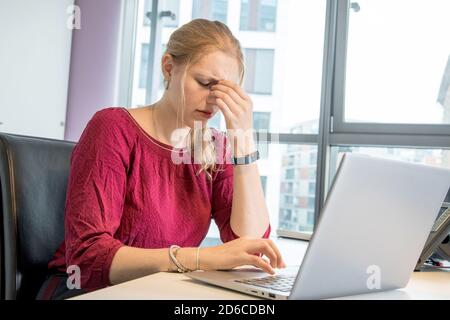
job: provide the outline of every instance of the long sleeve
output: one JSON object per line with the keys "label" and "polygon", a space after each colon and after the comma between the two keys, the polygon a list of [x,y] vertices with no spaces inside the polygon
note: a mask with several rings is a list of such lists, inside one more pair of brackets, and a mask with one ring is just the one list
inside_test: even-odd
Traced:
{"label": "long sleeve", "polygon": [[65,228],[66,266],[77,265],[81,271],[81,288],[91,290],[110,285],[109,278],[109,271],[113,257],[117,251],[124,244],[113,237],[120,224],[123,212],[127,173],[127,158],[125,150],[129,147],[125,137],[120,133],[120,128],[110,121],[107,112],[101,111],[95,114],[88,124],[75,148],[71,158],[71,168],[66,199],[65,218]]}

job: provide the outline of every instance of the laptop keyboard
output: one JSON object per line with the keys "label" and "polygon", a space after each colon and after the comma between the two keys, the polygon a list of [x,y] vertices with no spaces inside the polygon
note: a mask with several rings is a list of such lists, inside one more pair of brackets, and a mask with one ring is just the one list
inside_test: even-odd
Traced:
{"label": "laptop keyboard", "polygon": [[291,275],[277,275],[275,276],[269,276],[261,278],[257,278],[243,279],[235,280],[236,282],[256,286],[276,290],[284,292],[289,292],[292,288],[295,280],[295,276]]}

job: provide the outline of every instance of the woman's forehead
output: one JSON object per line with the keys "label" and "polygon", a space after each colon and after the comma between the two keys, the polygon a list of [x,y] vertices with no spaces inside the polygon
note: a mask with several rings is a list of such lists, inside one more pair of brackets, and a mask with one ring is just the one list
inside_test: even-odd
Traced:
{"label": "woman's forehead", "polygon": [[219,68],[221,67],[219,66],[213,69],[199,68],[195,68],[191,69],[191,73],[194,77],[198,77],[206,81],[212,82],[221,80],[238,81],[239,75],[238,71],[234,69]]}
{"label": "woman's forehead", "polygon": [[205,56],[196,63],[191,69],[191,73],[195,76],[199,76],[206,80],[214,81],[223,80],[238,81],[239,77],[239,68],[238,63],[236,59],[227,55],[223,53],[219,52],[220,53],[213,53]]}

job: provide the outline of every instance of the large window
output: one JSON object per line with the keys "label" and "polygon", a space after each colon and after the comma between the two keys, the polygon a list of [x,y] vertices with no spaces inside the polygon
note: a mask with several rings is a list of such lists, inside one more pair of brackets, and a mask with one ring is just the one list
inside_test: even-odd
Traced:
{"label": "large window", "polygon": [[[179,26],[199,17],[224,22],[242,44],[246,67],[243,87],[252,99],[254,108],[254,128],[268,132],[258,135],[258,148],[262,155],[259,166],[272,225],[280,234],[298,235],[312,232],[326,198],[326,194],[343,152],[356,152],[446,167],[450,167],[450,53],[448,37],[450,4],[448,0],[411,1],[407,0],[359,0],[282,0],[184,0],[171,2]],[[145,82],[135,75],[132,105],[149,104],[163,95],[159,66],[161,53],[175,27],[169,25],[169,20],[175,25],[173,17],[161,17],[159,27],[152,31],[149,26],[139,20],[136,41],[135,72],[153,67],[154,75],[148,73],[144,89],[136,84]],[[226,131],[224,117],[220,115],[211,120],[208,125]],[[148,1],[154,4],[160,3],[160,11],[168,7],[166,1]],[[144,43],[149,44],[148,61],[140,55],[146,53]]]}
{"label": "large window", "polygon": [[402,0],[358,0],[358,10],[350,10],[349,19],[345,101],[345,122],[410,123],[450,123],[450,95],[449,90],[450,66],[450,43],[449,39],[450,21],[450,1],[446,0],[418,1]]}
{"label": "large window", "polygon": [[[250,0],[246,1],[204,0],[159,1],[159,11],[170,11],[175,17],[165,16],[158,19],[161,23],[160,27],[153,31],[145,12],[151,12],[156,2],[145,0],[139,7],[142,13],[138,15],[143,21],[138,23],[136,42],[136,62],[135,70],[139,70],[139,86],[134,86],[133,106],[149,104],[161,97],[164,92],[161,82],[159,60],[175,24],[180,26],[191,19],[202,18],[221,21],[227,25],[240,42],[243,49],[245,67],[244,90],[251,96],[254,106],[254,128],[267,132],[266,138],[275,143],[269,144],[263,136],[257,145],[261,155],[260,166],[263,186],[274,230],[292,227],[290,231],[312,230],[314,222],[315,197],[310,191],[310,185],[316,181],[316,166],[320,109],[323,50],[325,28],[326,0],[319,0],[314,2],[293,0]],[[285,208],[285,194],[280,191],[284,182],[290,179],[290,174],[296,182],[292,192],[292,208]],[[226,131],[224,117],[219,114],[209,121],[209,126]],[[283,220],[282,211],[291,209],[296,212],[290,216],[296,221]],[[297,157],[298,160],[285,164],[285,157]],[[154,74],[148,74],[152,64]],[[301,41],[291,41],[294,36]],[[147,61],[152,55],[153,50],[153,61]],[[304,140],[297,140],[302,136],[306,136]],[[282,136],[274,136],[280,132]]]}

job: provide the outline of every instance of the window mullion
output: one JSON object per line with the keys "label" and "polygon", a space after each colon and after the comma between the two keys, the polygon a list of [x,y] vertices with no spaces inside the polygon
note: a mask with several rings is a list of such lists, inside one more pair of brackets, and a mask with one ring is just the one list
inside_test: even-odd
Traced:
{"label": "window mullion", "polygon": [[318,145],[318,134],[295,134],[273,133],[268,133],[260,131],[256,131],[256,139],[259,143],[266,142],[273,144],[295,144],[314,145]]}
{"label": "window mullion", "polygon": [[402,134],[404,135],[396,134],[382,134],[346,133],[333,133],[330,137],[330,144],[333,145],[360,146],[389,147],[399,147],[422,148],[437,148],[450,149],[450,136],[446,135],[416,135]]}
{"label": "window mullion", "polygon": [[149,48],[147,81],[146,96],[146,105],[151,104],[152,102],[157,100],[158,89],[160,84],[159,81],[159,64],[161,60],[161,53],[159,49],[161,44],[162,29],[162,25],[161,20],[159,14],[161,6],[161,1],[157,0],[153,0],[152,4],[150,31]]}
{"label": "window mullion", "polygon": [[318,225],[319,217],[325,197],[327,174],[329,146],[329,138],[331,126],[332,106],[333,79],[335,67],[336,33],[337,13],[337,2],[334,0],[327,0],[325,35],[324,38],[324,50],[322,80],[322,89],[321,106],[319,128],[317,161],[316,182],[315,213],[314,231]]}

